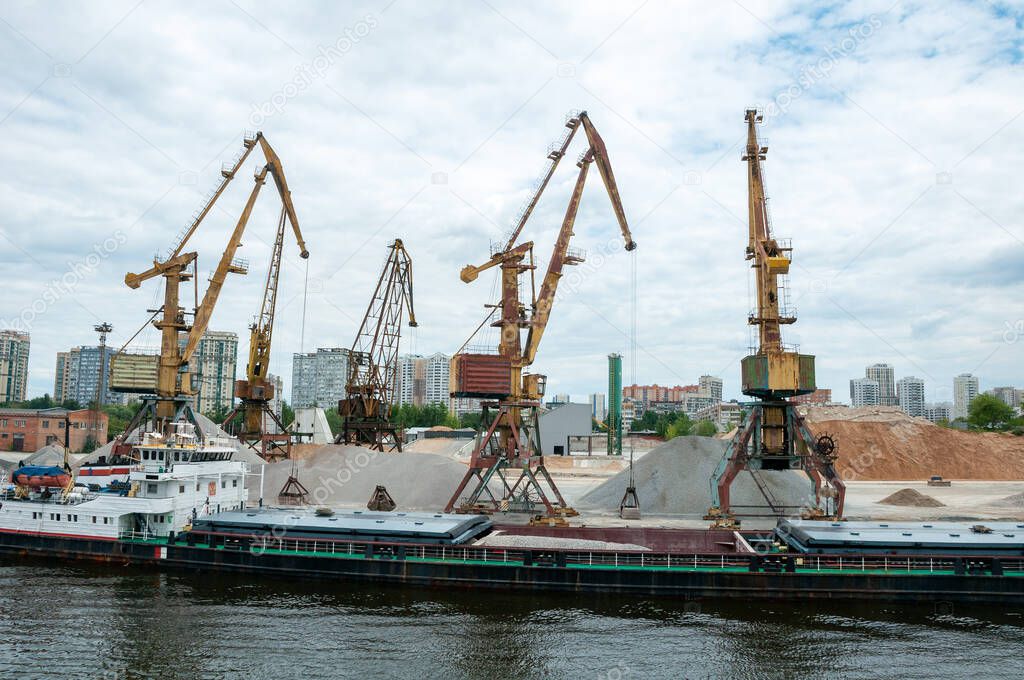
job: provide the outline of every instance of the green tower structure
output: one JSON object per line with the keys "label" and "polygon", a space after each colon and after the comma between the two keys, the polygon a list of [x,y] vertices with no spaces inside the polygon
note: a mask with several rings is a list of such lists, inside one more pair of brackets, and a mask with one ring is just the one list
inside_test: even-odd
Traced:
{"label": "green tower structure", "polygon": [[608,414],[606,422],[608,427],[607,448],[607,455],[622,455],[622,356],[616,353],[611,353],[608,357]]}

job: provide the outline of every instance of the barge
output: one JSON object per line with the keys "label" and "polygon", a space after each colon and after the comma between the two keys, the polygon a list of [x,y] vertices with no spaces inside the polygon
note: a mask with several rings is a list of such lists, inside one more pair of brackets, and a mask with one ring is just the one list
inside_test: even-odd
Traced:
{"label": "barge", "polygon": [[[167,437],[150,434],[139,444],[126,485],[64,494],[60,489],[17,486],[0,501],[0,555],[103,562],[117,568],[132,567],[274,575],[294,578],[496,590],[549,591],[678,598],[806,599],[968,602],[1024,605],[1024,524],[1003,523],[982,528],[958,525],[868,527],[850,523],[783,521],[773,533],[758,535],[723,529],[713,530],[503,526],[484,516],[445,514],[257,508],[246,507],[244,478],[252,473],[243,462],[233,461],[231,442],[199,441],[184,428]],[[973,539],[959,539],[965,530]]]}

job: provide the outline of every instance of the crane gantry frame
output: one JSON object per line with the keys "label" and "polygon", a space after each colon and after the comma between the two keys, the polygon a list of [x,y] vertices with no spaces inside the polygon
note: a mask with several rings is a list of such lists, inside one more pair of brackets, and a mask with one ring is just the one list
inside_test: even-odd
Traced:
{"label": "crane gantry frame", "polygon": [[412,260],[400,238],[389,245],[389,253],[350,351],[348,376],[346,382],[346,398],[339,401],[338,412],[342,419],[342,431],[338,433],[335,443],[363,445],[377,451],[402,450],[401,436],[391,418],[397,374],[399,346],[403,312],[408,311],[410,327],[417,327],[413,302]]}
{"label": "crane gantry frame", "polygon": [[[155,431],[162,431],[169,422],[183,418],[196,422],[188,402],[195,393],[188,366],[207,327],[228,274],[247,274],[247,263],[235,259],[254,205],[268,174],[273,178],[283,205],[283,211],[291,225],[300,249],[300,256],[305,259],[309,254],[301,233],[280,159],[261,132],[243,136],[243,149],[232,164],[221,167],[221,182],[192,220],[165,259],[154,258],[153,266],[143,273],[126,273],[125,284],[136,290],[147,280],[160,276],[165,279],[163,304],[154,314],[153,325],[161,331],[161,346],[153,384],[134,384],[119,391],[139,391],[155,395],[146,400],[125,431],[125,439],[143,422],[150,422]],[[180,283],[194,279],[198,253],[183,250],[257,144],[262,148],[266,163],[254,174],[254,186],[217,265],[201,302],[197,301],[191,325],[186,322],[184,309],[180,306]],[[180,336],[186,334],[183,348]],[[265,347],[269,351],[269,333]]]}
{"label": "crane gantry frame", "polygon": [[[746,256],[755,272],[758,308],[748,318],[749,325],[757,326],[759,343],[756,353],[744,358],[741,365],[743,393],[757,400],[746,405],[746,413],[722,460],[710,479],[712,504],[706,517],[719,527],[739,526],[730,497],[730,486],[741,470],[748,470],[771,508],[777,513],[798,512],[803,516],[819,518],[842,516],[845,486],[835,468],[835,443],[828,434],[815,438],[789,398],[815,391],[814,356],[801,354],[784,346],[780,326],[796,323],[796,314],[785,308],[781,277],[788,275],[792,251],[791,246],[776,239],[772,233],[761,165],[769,149],[758,141],[756,125],[764,119],[754,108],[745,111],[747,141],[742,160],[748,164],[748,241]],[[813,488],[812,498],[799,509],[779,506],[758,474],[760,470],[791,470],[802,470],[811,478]],[[834,499],[831,509],[826,499]]]}
{"label": "crane gantry frame", "polygon": [[[466,284],[476,279],[481,272],[499,266],[501,285],[500,318],[491,325],[501,329],[497,355],[458,353],[452,359],[452,397],[497,398],[482,402],[483,418],[467,472],[444,509],[448,512],[534,511],[537,497],[549,518],[573,515],[544,466],[539,437],[538,411],[546,382],[546,376],[524,372],[532,365],[547,326],[563,268],[583,261],[584,253],[568,248],[590,165],[596,162],[628,251],[635,249],[604,142],[585,111],[569,115],[563,140],[548,153],[549,166],[539,186],[521,214],[507,242],[480,266],[465,266],[459,276]],[[583,128],[589,145],[577,163],[579,173],[540,290],[527,308],[519,297],[519,276],[529,271],[533,287],[533,242],[515,244],[578,129]],[[493,378],[490,386],[473,386],[473,375]],[[502,486],[497,496],[490,487],[493,480]],[[476,480],[465,500],[461,495]],[[520,334],[523,329],[527,330],[525,345]]]}

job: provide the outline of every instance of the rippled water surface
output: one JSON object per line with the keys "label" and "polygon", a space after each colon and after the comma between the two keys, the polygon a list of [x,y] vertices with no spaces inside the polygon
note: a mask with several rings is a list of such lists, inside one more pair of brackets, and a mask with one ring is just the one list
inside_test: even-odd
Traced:
{"label": "rippled water surface", "polygon": [[635,678],[876,678],[1024,678],[1024,614],[1018,609],[920,606],[750,603],[711,601],[689,603],[617,597],[514,595],[469,591],[442,591],[227,576],[213,576],[0,560],[0,670],[3,678],[307,678],[590,678],[608,680]]}

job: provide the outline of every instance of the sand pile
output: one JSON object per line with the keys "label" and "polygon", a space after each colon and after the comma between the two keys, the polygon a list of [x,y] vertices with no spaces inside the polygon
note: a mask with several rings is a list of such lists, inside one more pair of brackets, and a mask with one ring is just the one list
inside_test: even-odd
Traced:
{"label": "sand pile", "polygon": [[525,548],[556,549],[581,550],[624,550],[647,551],[650,549],[640,545],[588,539],[568,538],[545,536],[533,536],[504,534],[499,531],[476,541],[474,545],[490,547]]}
{"label": "sand pile", "polygon": [[[634,463],[634,477],[642,513],[700,515],[706,513],[711,503],[709,479],[724,455],[727,442],[712,438],[690,436],[675,438],[652,450]],[[794,471],[766,471],[758,473],[778,503],[789,506],[799,506],[805,503],[812,490],[811,482],[803,473]],[[629,480],[629,470],[626,469],[586,494],[575,504],[579,508],[610,511],[617,511]],[[743,471],[731,486],[731,501],[737,514],[761,514],[756,508],[740,508],[735,506],[744,505],[767,509],[767,503],[749,473]]]}
{"label": "sand pile", "polygon": [[1008,507],[1019,508],[1024,507],[1024,492],[1005,497],[994,502],[993,505],[1004,507]]}
{"label": "sand pile", "polygon": [[[382,453],[360,447],[331,444],[322,446],[295,462],[298,468],[298,480],[309,490],[309,502],[314,505],[357,508],[364,508],[377,485],[383,485],[397,504],[397,510],[439,511],[444,507],[466,471],[466,466],[442,455],[427,454]],[[291,473],[292,461],[285,460],[265,467],[264,502],[270,505],[277,504],[277,494]],[[258,474],[247,482],[254,500],[259,487]]]}
{"label": "sand pile", "polygon": [[475,443],[475,439],[437,438],[421,438],[403,446],[403,451],[418,453],[431,453],[449,456],[470,455]]}
{"label": "sand pile", "polygon": [[1024,438],[1004,433],[987,433],[965,432],[941,427],[921,418],[913,418],[893,407],[812,407],[805,410],[811,431],[817,434],[829,433],[835,438],[839,457],[837,465],[845,480],[924,480],[934,475],[955,479],[1016,480],[1024,478]]}
{"label": "sand pile", "polygon": [[910,507],[945,507],[945,505],[936,499],[910,488],[904,488],[877,502],[886,505]]}

